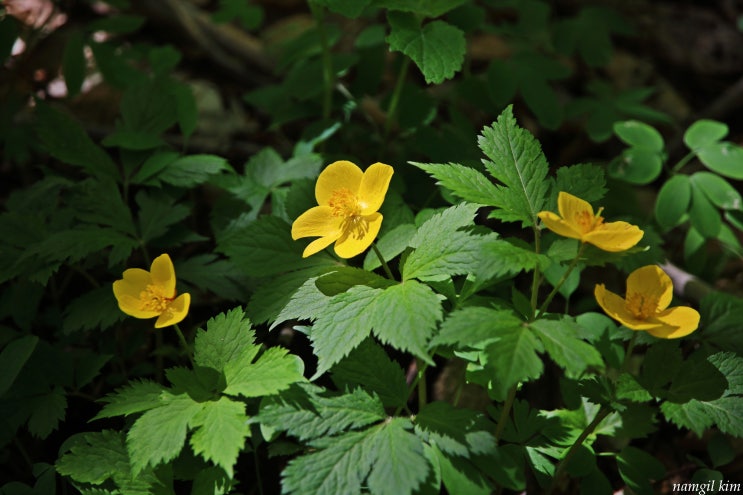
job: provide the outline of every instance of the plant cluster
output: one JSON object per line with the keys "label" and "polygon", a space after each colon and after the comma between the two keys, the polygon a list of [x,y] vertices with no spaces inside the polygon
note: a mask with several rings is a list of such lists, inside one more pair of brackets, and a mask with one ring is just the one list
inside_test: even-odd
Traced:
{"label": "plant cluster", "polygon": [[[277,82],[246,91],[243,101],[264,111],[271,130],[282,137],[301,127],[285,150],[262,146],[240,167],[218,152],[192,152],[188,141],[198,135],[199,114],[192,88],[175,73],[183,53],[169,45],[127,42],[145,22],[119,0],[94,21],[71,27],[59,66],[68,92],[64,98],[14,85],[4,86],[0,112],[5,162],[20,172],[0,212],[0,343],[0,442],[11,472],[25,475],[0,487],[1,494],[56,493],[58,485],[88,495],[273,493],[300,494],[482,494],[511,492],[609,494],[622,485],[637,494],[652,494],[660,482],[725,480],[724,468],[736,455],[730,439],[743,436],[743,301],[712,289],[692,297],[671,261],[700,276],[742,256],[743,202],[734,182],[743,178],[743,147],[725,139],[729,128],[721,122],[697,119],[682,135],[687,154],[674,163],[662,133],[638,119],[667,123],[666,117],[642,104],[650,92],[639,87],[618,94],[595,73],[573,99],[557,83],[605,65],[613,52],[612,35],[632,35],[631,23],[615,11],[594,6],[559,15],[538,0],[309,0],[312,25],[278,49]],[[615,137],[625,145],[604,162],[551,166],[538,140],[520,121],[552,129],[575,125],[597,142]],[[118,119],[98,137],[68,112],[92,68],[120,96]],[[672,480],[667,466],[645,447],[670,429],[709,437],[708,445]],[[213,26],[232,21],[256,31],[267,13],[256,3],[222,0],[206,20],[182,5],[177,12]],[[18,38],[32,46],[44,33],[9,15],[0,20],[0,48],[10,69],[21,71],[23,56],[11,51]],[[466,39],[507,40],[508,54],[480,63],[468,54]],[[646,209],[626,199],[650,190]],[[345,27],[361,26],[350,42]]]}

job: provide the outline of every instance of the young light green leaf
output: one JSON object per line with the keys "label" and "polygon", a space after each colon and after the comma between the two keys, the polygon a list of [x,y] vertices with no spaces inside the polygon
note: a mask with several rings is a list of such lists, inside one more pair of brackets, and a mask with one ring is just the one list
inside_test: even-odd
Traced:
{"label": "young light green leaf", "polygon": [[409,162],[413,165],[425,171],[437,180],[436,184],[447,188],[455,195],[465,201],[484,205],[495,206],[499,204],[500,191],[484,174],[473,168],[454,163],[444,164],[428,164]]}
{"label": "young light green leaf", "polygon": [[461,30],[443,21],[438,20],[428,23],[421,27],[412,15],[404,14],[399,14],[392,12],[387,15],[392,30],[386,39],[390,46],[390,51],[398,51],[411,58],[421,71],[427,84],[438,84],[453,77],[455,73],[461,69],[463,63],[466,46],[464,35]]}
{"label": "young light green leaf", "polygon": [[223,372],[228,363],[237,361],[251,363],[261,347],[255,344],[255,332],[252,327],[242,308],[238,307],[207,320],[206,331],[199,329],[196,335],[194,345],[194,361],[199,366],[208,367]]}
{"label": "young light green leaf", "polygon": [[278,347],[271,347],[261,354],[256,361],[251,363],[254,352],[243,353],[226,364],[224,370],[227,386],[223,393],[230,395],[239,395],[245,397],[256,397],[274,394],[286,389],[293,383],[303,381],[304,363],[299,357],[288,353],[286,349]]}
{"label": "young light green leaf", "polygon": [[127,447],[131,461],[132,470],[135,475],[149,466],[155,467],[162,462],[167,462],[179,455],[184,445],[189,425],[195,416],[204,408],[204,404],[195,402],[186,394],[180,395],[168,395],[162,406],[147,411],[135,421],[127,436]]}
{"label": "young light green leaf", "polygon": [[227,473],[229,477],[233,478],[233,468],[244,445],[245,438],[250,435],[250,430],[244,404],[222,396],[218,401],[208,401],[203,403],[204,407],[193,418],[189,426],[198,427],[191,437],[190,443],[195,454],[200,455],[206,460],[213,462]]}
{"label": "young light green leaf", "polygon": [[561,367],[565,370],[568,377],[579,377],[587,368],[603,368],[603,359],[596,348],[578,337],[576,324],[567,317],[560,320],[550,320],[542,319],[534,321],[529,325],[539,338],[550,357]]}
{"label": "young light green leaf", "polygon": [[402,368],[397,363],[390,359],[386,352],[372,339],[367,339],[333,367],[332,378],[334,382],[340,390],[360,387],[368,392],[376,393],[386,407],[401,407],[407,402],[408,389]]}
{"label": "young light green leaf", "polygon": [[655,208],[655,216],[658,223],[663,230],[668,230],[679,224],[687,210],[691,201],[691,184],[688,175],[675,175],[662,185],[657,198]]}
{"label": "young light green leaf", "polygon": [[683,139],[688,148],[692,150],[699,150],[699,149],[717,142],[724,138],[728,133],[728,126],[723,123],[706,119],[702,119],[694,122],[685,132]]}
{"label": "young light green leaf", "polygon": [[124,416],[145,411],[156,408],[164,404],[162,395],[165,390],[160,384],[149,381],[134,381],[101,399],[107,403],[103,408],[92,420],[118,416]]}
{"label": "young light green leaf", "polygon": [[378,398],[365,392],[360,387],[340,395],[332,395],[313,385],[307,384],[292,387],[284,393],[264,399],[261,404],[260,411],[255,421],[280,431],[284,431],[302,441],[332,436],[348,430],[354,430],[381,421],[385,418],[384,408]]}
{"label": "young light green leaf", "polygon": [[547,176],[548,166],[539,142],[527,130],[519,128],[513,115],[512,106],[508,106],[492,125],[484,128],[478,139],[479,146],[489,159],[484,164],[492,176],[503,184],[499,189],[501,193],[497,210],[492,215],[504,221],[521,221],[523,226],[528,227],[537,223],[537,213],[543,210],[546,202],[548,186]]}

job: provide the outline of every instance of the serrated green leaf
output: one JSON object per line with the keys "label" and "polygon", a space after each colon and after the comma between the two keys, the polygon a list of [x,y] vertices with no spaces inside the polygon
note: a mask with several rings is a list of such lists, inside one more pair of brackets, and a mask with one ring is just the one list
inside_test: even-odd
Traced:
{"label": "serrated green leaf", "polygon": [[244,282],[245,278],[235,267],[231,261],[217,258],[215,254],[201,254],[183,261],[178,261],[174,264],[178,275],[178,279],[193,285],[201,289],[210,291],[227,300],[243,300],[247,292]]}
{"label": "serrated green leaf", "polygon": [[634,447],[627,446],[623,448],[617,457],[620,475],[627,485],[632,491],[638,495],[651,495],[655,492],[650,480],[659,480],[665,475],[665,467],[659,460],[650,454]]}
{"label": "serrated green leaf", "polygon": [[691,199],[691,184],[688,176],[684,175],[675,175],[662,185],[657,198],[655,208],[655,216],[658,223],[663,230],[669,230],[678,224],[688,209]]}
{"label": "serrated green leaf", "polygon": [[683,138],[685,144],[692,150],[697,150],[705,146],[718,142],[728,134],[728,126],[723,123],[706,119],[701,119],[693,123],[685,132]]}
{"label": "serrated green leaf", "polygon": [[317,281],[318,277],[311,277],[304,282],[291,296],[289,301],[280,312],[271,327],[272,330],[279,324],[285,321],[293,319],[304,320],[314,320],[320,315],[324,313],[332,298],[321,291],[317,286]]}
{"label": "serrated green leaf", "polygon": [[467,0],[371,0],[374,6],[388,9],[415,13],[427,17],[435,18],[440,16],[464,3]]}
{"label": "serrated green leaf", "polygon": [[597,201],[603,198],[606,192],[606,182],[603,169],[593,164],[577,164],[558,168],[556,175],[556,180],[552,195],[554,200],[550,202],[553,205],[557,206],[557,192],[564,191],[589,202]]}
{"label": "serrated green leaf", "polygon": [[179,455],[184,445],[189,425],[195,416],[204,408],[204,404],[195,402],[187,395],[172,395],[168,394],[163,404],[158,407],[149,410],[136,420],[127,435],[127,448],[131,462],[132,470],[135,475],[149,466],[154,467],[163,462],[167,462]]}
{"label": "serrated green leaf", "polygon": [[177,159],[169,164],[157,177],[161,181],[175,186],[187,188],[193,187],[201,184],[207,181],[212,176],[220,173],[224,171],[229,171],[232,169],[224,158],[214,155],[189,155]]}
{"label": "serrated green leaf", "polygon": [[715,348],[743,353],[743,343],[740,338],[740,323],[743,319],[743,302],[740,298],[727,294],[715,291],[704,297],[701,302],[700,311],[706,341],[711,343]]}
{"label": "serrated green leaf", "polygon": [[292,384],[303,380],[304,363],[298,356],[288,354],[288,350],[278,347],[273,347],[266,350],[252,363],[252,357],[255,353],[243,353],[225,364],[224,372],[227,383],[224,393],[230,395],[239,395],[245,397],[256,397],[274,394],[286,389]]}
{"label": "serrated green leaf", "polygon": [[489,344],[481,354],[481,358],[486,368],[491,369],[495,374],[496,380],[492,386],[504,396],[510,387],[514,386],[520,382],[538,378],[543,370],[543,363],[537,354],[544,351],[543,346],[528,326],[521,324],[517,326],[501,327],[496,332],[497,340],[493,343]]}
{"label": "serrated green leaf", "polygon": [[92,141],[80,124],[71,117],[42,101],[37,101],[35,109],[37,117],[36,128],[40,141],[51,155],[63,162],[80,167],[93,176],[115,179],[119,176],[116,166],[106,152]]}
{"label": "serrated green leaf", "polygon": [[668,400],[675,402],[685,402],[693,398],[698,400],[709,401],[716,399],[722,396],[728,386],[726,378],[700,351],[687,358],[674,376],[667,394]]}
{"label": "serrated green leaf", "polygon": [[497,206],[499,202],[500,191],[496,187],[484,174],[473,168],[454,163],[444,164],[428,164],[409,162],[413,165],[423,170],[436,179],[436,184],[447,188],[458,197],[466,201],[484,205]]}
{"label": "serrated green leaf", "polygon": [[89,179],[78,184],[70,200],[70,204],[75,210],[76,217],[87,223],[109,226],[127,235],[136,236],[137,231],[129,206],[125,203],[119,188],[113,181],[105,179]]}
{"label": "serrated green leaf", "polygon": [[385,418],[384,408],[378,398],[369,394],[358,388],[340,395],[332,395],[313,385],[307,384],[300,384],[279,395],[267,398],[262,401],[260,411],[255,420],[279,431],[284,431],[302,441],[327,437],[349,430],[354,430],[380,421]]}
{"label": "serrated green leaf", "polygon": [[479,146],[489,159],[484,164],[492,176],[503,184],[499,189],[501,193],[498,208],[493,215],[504,221],[521,221],[524,227],[536,225],[537,221],[536,214],[544,209],[548,188],[547,174],[548,170],[546,159],[537,140],[526,130],[518,127],[511,108],[509,105],[492,125],[484,128],[478,139]]}
{"label": "serrated green leaf", "polygon": [[428,404],[419,411],[415,418],[415,430],[417,435],[427,442],[433,444],[444,453],[468,458],[471,455],[484,454],[492,450],[496,444],[494,436],[485,427],[482,415],[474,411],[465,409],[458,409],[448,403],[437,401]]}
{"label": "serrated green leaf", "polygon": [[110,286],[96,288],[71,301],[65,308],[62,329],[65,334],[81,331],[92,330],[104,330],[112,326],[119,321],[123,320],[126,316],[119,308]]}
{"label": "serrated green leaf", "polygon": [[411,58],[421,71],[427,84],[438,84],[453,77],[455,73],[461,69],[463,63],[466,46],[464,35],[461,30],[443,21],[434,21],[426,24],[421,27],[414,18],[405,14],[388,13],[388,19],[392,30],[386,39],[392,51],[398,51]]}
{"label": "serrated green leaf", "polygon": [[382,402],[387,407],[401,407],[407,402],[408,389],[402,368],[388,356],[384,350],[372,339],[367,339],[333,367],[332,378],[339,389],[360,387],[367,391],[377,394]]}
{"label": "serrated green leaf", "polygon": [[45,394],[37,395],[30,399],[31,414],[28,420],[28,431],[35,437],[45,439],[50,433],[56,429],[60,421],[64,419],[67,406],[67,400],[66,395],[61,387],[56,387],[55,389]]}
{"label": "serrated green leaf", "polygon": [[516,327],[524,323],[509,310],[499,310],[482,307],[473,306],[458,310],[450,314],[441,325],[439,332],[431,342],[430,346],[453,345],[458,349],[477,348],[488,342],[498,338],[499,329]]}
{"label": "serrated green leaf", "polygon": [[488,495],[492,493],[494,489],[493,484],[485,474],[465,458],[459,457],[451,457],[444,454],[435,445],[431,447],[435,453],[440,466],[442,482],[449,493],[476,495]]}
{"label": "serrated green leaf", "polygon": [[[397,226],[381,236],[376,243],[377,248],[382,255],[383,259],[388,262],[403,252],[408,246],[411,240],[417,231],[414,225],[405,223]],[[370,271],[379,268],[381,265],[379,258],[373,250],[366,253],[363,265],[363,268]]]}
{"label": "serrated green leaf", "polygon": [[194,360],[197,365],[202,366],[223,372],[228,364],[237,361],[251,363],[261,347],[255,344],[255,333],[243,309],[238,307],[210,318],[206,325],[206,331],[199,329],[194,340]]}
{"label": "serrated green leaf", "polygon": [[565,370],[568,377],[579,377],[589,368],[603,368],[604,364],[601,355],[596,348],[578,337],[577,325],[568,318],[558,320],[551,320],[541,319],[533,322],[529,325],[539,338],[548,354],[559,366]]}
{"label": "serrated green leaf", "polygon": [[92,420],[117,416],[124,416],[149,410],[161,406],[163,403],[162,395],[165,390],[160,384],[149,381],[136,381],[130,383],[105,397],[100,401],[106,403],[102,410]]}
{"label": "serrated green leaf", "polygon": [[303,245],[299,242],[293,241],[291,237],[291,226],[280,218],[269,216],[262,216],[222,243],[218,248],[223,252],[243,271],[253,277],[260,277],[271,276],[302,268],[307,268],[315,266],[327,266],[333,263],[330,257],[318,255],[307,258],[302,258]]}
{"label": "serrated green leaf", "polygon": [[205,460],[213,462],[227,473],[229,477],[233,478],[233,468],[244,445],[244,440],[250,433],[247,414],[243,403],[223,397],[216,401],[205,402],[203,409],[194,416],[191,422],[191,427],[198,427],[191,437],[190,443],[196,455],[201,455]]}
{"label": "serrated green leaf", "polygon": [[175,203],[176,199],[162,195],[157,196],[149,194],[143,190],[136,195],[135,199],[139,207],[138,217],[139,231],[142,241],[148,242],[167,233],[169,227],[180,222],[190,214],[190,208],[185,205]]}
{"label": "serrated green leaf", "polygon": [[0,376],[0,396],[3,396],[7,390],[11,387],[16,378],[33,352],[39,340],[38,337],[31,335],[25,335],[6,344],[0,353],[0,369],[4,370]]}
{"label": "serrated green leaf", "polygon": [[[250,316],[251,320],[257,324],[275,321],[279,323],[291,318],[308,319],[313,319],[315,312],[310,309],[309,314],[314,315],[303,318],[296,316],[289,316],[294,308],[301,312],[307,310],[308,306],[293,299],[301,296],[302,287],[309,283],[306,290],[323,299],[330,299],[319,291],[314,283],[317,277],[334,268],[328,267],[312,267],[298,270],[273,278],[270,283],[260,285],[253,293],[247,306],[246,313]],[[286,315],[280,319],[281,314]]]}
{"label": "serrated green leaf", "polygon": [[701,437],[705,430],[714,424],[714,420],[707,409],[706,404],[692,399],[691,401],[681,404],[669,402],[664,402],[661,406],[661,411],[667,420],[682,428],[686,428],[692,431]]}

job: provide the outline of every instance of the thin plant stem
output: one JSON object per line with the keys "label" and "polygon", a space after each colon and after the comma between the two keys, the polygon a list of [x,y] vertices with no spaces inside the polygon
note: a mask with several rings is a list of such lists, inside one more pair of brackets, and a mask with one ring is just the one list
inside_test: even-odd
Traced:
{"label": "thin plant stem", "polygon": [[174,324],[173,327],[174,327],[179,338],[180,342],[188,357],[192,365],[192,366],[196,366],[193,358],[191,349],[184,336],[178,324]]}
{"label": "thin plant stem", "polygon": [[548,494],[552,494],[557,485],[558,481],[569,461],[572,458],[588,436],[593,433],[599,424],[608,416],[611,411],[609,407],[602,405],[593,420],[586,427],[571,446],[565,456],[561,459],[556,468]]}
{"label": "thin plant stem", "polygon": [[418,380],[417,389],[418,387],[418,405],[419,411],[427,402],[427,384],[426,377],[425,373],[427,366],[420,366],[420,360],[416,359],[419,365]]}
{"label": "thin plant stem", "polygon": [[[408,388],[407,397],[410,397],[413,391],[418,385],[421,379],[424,379],[426,369],[430,364],[424,361],[421,367],[421,361],[416,357],[416,365],[420,368],[415,378]],[[407,410],[406,404],[397,407],[397,408],[392,416],[397,416],[404,408]],[[435,355],[437,349],[433,349],[432,355]],[[426,399],[424,395],[424,400]],[[420,394],[419,399],[420,401]]]}
{"label": "thin plant stem", "polygon": [[508,419],[515,397],[517,389],[517,385],[513,385],[509,390],[500,415],[496,428],[494,435],[496,443],[498,443],[500,439]]}
{"label": "thin plant stem", "polygon": [[568,268],[550,293],[540,308],[536,318],[538,319],[545,313],[547,308],[564,283],[565,283],[569,276],[577,265],[581,258],[586,245],[585,243],[581,243],[580,247],[575,257],[571,262]]}
{"label": "thin plant stem", "polygon": [[407,74],[410,62],[410,58],[404,57],[392,96],[391,97],[386,117],[383,140],[385,149],[388,141],[389,134],[391,130],[392,124],[395,120],[397,109],[404,84],[407,77]]}
{"label": "thin plant stem", "polygon": [[395,281],[395,278],[389,266],[376,245],[376,243],[372,242],[371,246],[373,250],[378,258],[384,270],[387,277],[391,280]]}
{"label": "thin plant stem", "polygon": [[263,485],[261,476],[259,459],[257,451],[257,446],[255,445],[255,441],[253,441],[253,451],[256,479],[258,487],[259,495],[263,495]]}
{"label": "thin plant stem", "polygon": [[[534,318],[537,314],[537,303],[541,274],[538,266],[535,266],[533,274],[531,293],[531,317]],[[535,248],[535,255],[540,253],[541,236],[540,231],[535,224],[534,228]]]}
{"label": "thin plant stem", "polygon": [[672,169],[671,172],[674,173],[678,172],[684,166],[695,156],[696,156],[696,153],[692,151],[686,155],[680,160],[676,164]]}
{"label": "thin plant stem", "polygon": [[623,361],[621,369],[624,372],[629,372],[630,359],[636,343],[636,339],[638,334],[637,331],[633,331],[632,336],[627,347]]}

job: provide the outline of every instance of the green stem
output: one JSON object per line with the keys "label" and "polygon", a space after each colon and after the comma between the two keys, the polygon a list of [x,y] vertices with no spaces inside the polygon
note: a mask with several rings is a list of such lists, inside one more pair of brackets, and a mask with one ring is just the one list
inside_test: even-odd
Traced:
{"label": "green stem", "polygon": [[385,149],[388,141],[389,134],[391,130],[392,124],[394,122],[403,86],[406,79],[410,62],[410,58],[404,57],[393,93],[391,97],[389,106],[386,117],[383,140]]}
{"label": "green stem", "polygon": [[571,446],[565,456],[559,462],[555,471],[549,491],[547,493],[551,494],[556,488],[558,481],[569,461],[572,458],[588,436],[593,433],[596,428],[608,415],[612,410],[606,406],[602,406],[592,421],[586,427]]}
{"label": "green stem", "polygon": [[638,333],[637,331],[633,331],[632,336],[627,347],[623,361],[621,369],[624,372],[628,372],[630,362],[630,358],[634,349],[635,343],[636,345],[636,340]]}
{"label": "green stem", "polygon": [[330,118],[332,107],[332,96],[334,84],[334,75],[331,54],[324,22],[324,11],[323,7],[310,0],[309,5],[318,27],[322,52],[323,83],[324,87],[323,97],[322,114],[324,121]]}
{"label": "green stem", "polygon": [[[422,366],[419,365],[421,361],[416,357],[416,366],[419,366],[420,366],[418,373],[413,381],[410,385],[408,389],[407,397],[410,397],[413,391],[417,387],[419,382],[421,379],[425,380],[425,372],[429,364],[424,361]],[[393,416],[397,416],[407,405],[400,405],[394,412]],[[435,348],[434,350],[431,355],[435,355]],[[423,397],[424,401],[426,400],[425,394]],[[419,392],[419,401],[420,399],[420,390]]]}
{"label": "green stem", "polygon": [[585,243],[581,243],[580,247],[575,257],[561,278],[547,297],[547,298],[541,306],[537,315],[537,320],[544,314],[552,300],[577,265],[581,257],[586,245]]}
{"label": "green stem", "polygon": [[196,366],[192,354],[191,349],[184,336],[178,324],[174,324],[173,327],[174,327],[179,338],[180,342],[190,361],[192,366]]}
{"label": "green stem", "polygon": [[257,479],[258,491],[260,495],[263,495],[263,487],[261,474],[260,469],[260,460],[257,451],[257,447],[255,440],[252,441],[253,445],[253,453],[255,469],[256,479]]}
{"label": "green stem", "polygon": [[373,250],[378,258],[384,270],[387,277],[391,280],[395,281],[395,278],[392,272],[384,258],[376,245],[376,243],[372,242],[371,246]]}
{"label": "green stem", "polygon": [[508,420],[509,415],[514,401],[517,389],[517,385],[513,385],[509,390],[508,394],[503,406],[494,435],[496,443],[498,443],[501,437],[503,431]]}
{"label": "green stem", "polygon": [[421,366],[420,360],[416,359],[419,368],[418,377],[418,409],[420,410],[427,402],[427,384],[426,377],[425,373],[427,366]]}
{"label": "green stem", "polygon": [[[537,304],[541,273],[540,272],[538,266],[535,266],[533,274],[531,293],[531,316],[532,318],[536,317],[537,311]],[[535,254],[539,255],[540,251],[541,238],[540,231],[535,224],[534,228],[535,246]]]}
{"label": "green stem", "polygon": [[696,156],[696,152],[692,151],[682,158],[672,169],[672,173],[676,173],[692,159]]}

